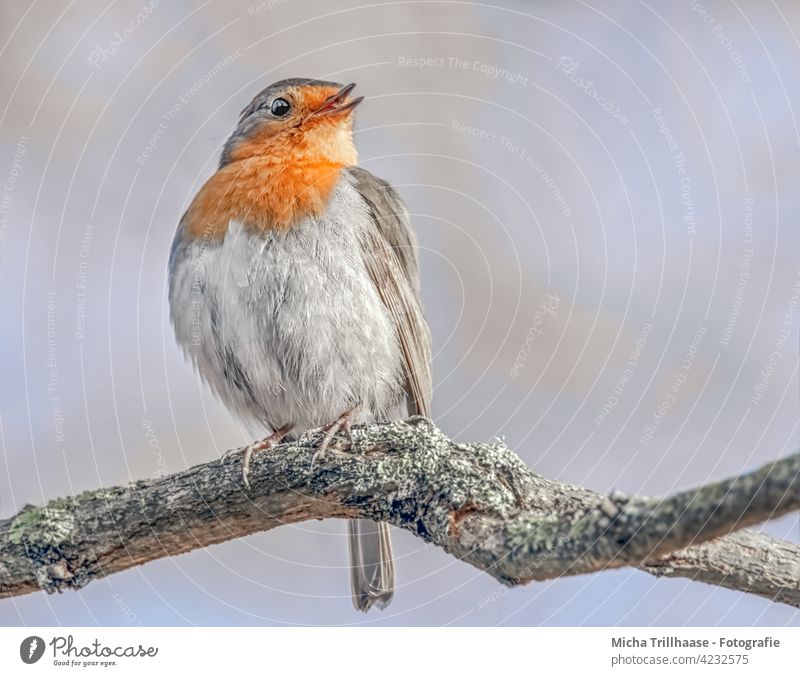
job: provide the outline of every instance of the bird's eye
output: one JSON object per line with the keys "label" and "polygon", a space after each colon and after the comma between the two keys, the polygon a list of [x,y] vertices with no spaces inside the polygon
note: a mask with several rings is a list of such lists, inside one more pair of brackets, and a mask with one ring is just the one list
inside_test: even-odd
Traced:
{"label": "bird's eye", "polygon": [[282,117],[286,116],[289,112],[291,108],[290,103],[286,100],[282,98],[277,98],[272,102],[270,110],[272,114],[277,117]]}

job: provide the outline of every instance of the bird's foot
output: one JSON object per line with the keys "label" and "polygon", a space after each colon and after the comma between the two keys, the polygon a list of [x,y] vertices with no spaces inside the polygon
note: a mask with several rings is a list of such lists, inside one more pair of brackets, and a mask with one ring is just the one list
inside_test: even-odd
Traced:
{"label": "bird's foot", "polygon": [[311,459],[312,470],[316,461],[323,457],[327,451],[333,438],[341,431],[344,431],[348,438],[351,449],[355,447],[355,443],[352,432],[352,418],[358,410],[360,405],[356,405],[341,415],[333,422],[323,427],[321,440]]}
{"label": "bird's foot", "polygon": [[243,451],[242,466],[242,476],[243,482],[246,488],[250,489],[249,476],[249,469],[252,457],[254,453],[265,450],[270,450],[281,443],[291,430],[294,425],[287,424],[274,431],[271,435],[261,440],[240,448],[227,451],[221,457],[220,462],[223,463],[229,458]]}

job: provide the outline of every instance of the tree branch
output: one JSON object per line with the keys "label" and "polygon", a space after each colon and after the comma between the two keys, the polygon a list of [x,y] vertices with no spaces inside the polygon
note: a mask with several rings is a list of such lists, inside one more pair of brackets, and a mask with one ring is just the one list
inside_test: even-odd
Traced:
{"label": "tree branch", "polygon": [[207,463],[168,476],[52,500],[44,507],[26,507],[14,517],[0,522],[0,598],[42,590],[50,592],[82,587],[93,580],[154,560],[307,519],[366,517],[390,522],[415,534],[510,586],[551,578],[632,566],[657,575],[680,576],[753,593],[800,608],[800,548],[758,533],[734,531],[800,508],[800,454],[795,454],[748,474],[660,499],[601,494],[538,476],[502,444],[459,444],[448,439],[424,417],[407,421],[355,427],[356,453],[343,450],[344,441],[337,438],[326,455],[311,466],[316,436],[255,455],[250,472],[251,491],[242,488],[240,459]]}
{"label": "tree branch", "polygon": [[718,539],[703,543],[645,563],[641,569],[657,576],[674,577],[685,577],[715,585],[759,595],[774,601],[800,608],[800,548],[793,544],[773,538],[765,534],[743,530]]}

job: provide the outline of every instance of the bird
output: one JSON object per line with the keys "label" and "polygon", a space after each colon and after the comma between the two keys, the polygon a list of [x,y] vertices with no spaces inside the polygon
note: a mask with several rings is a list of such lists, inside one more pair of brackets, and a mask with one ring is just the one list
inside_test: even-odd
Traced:
{"label": "bird", "polygon": [[[242,483],[247,489],[251,457],[322,428],[312,462],[325,454],[333,437],[341,432],[355,453],[351,428],[354,424],[403,419],[415,415],[430,417],[432,387],[430,330],[422,307],[417,240],[407,208],[393,186],[359,166],[353,133],[354,111],[365,99],[351,96],[355,85],[308,78],[290,78],[266,87],[242,110],[237,125],[224,144],[216,171],[197,192],[180,220],[172,244],[168,263],[170,317],[178,343],[201,377],[235,417],[268,435],[242,449]],[[389,525],[353,518],[347,522],[353,607],[360,611],[386,607],[394,596],[395,573]]]}

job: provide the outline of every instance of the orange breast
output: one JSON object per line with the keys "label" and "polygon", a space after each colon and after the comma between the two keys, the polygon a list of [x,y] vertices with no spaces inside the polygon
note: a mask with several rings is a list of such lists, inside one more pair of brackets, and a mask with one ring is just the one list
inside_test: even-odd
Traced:
{"label": "orange breast", "polygon": [[195,197],[186,214],[186,225],[189,236],[205,239],[220,239],[224,237],[230,221],[235,219],[256,230],[288,229],[304,217],[321,215],[343,168],[343,164],[322,159],[297,158],[292,162],[280,161],[261,155],[257,155],[224,166],[209,179]]}

